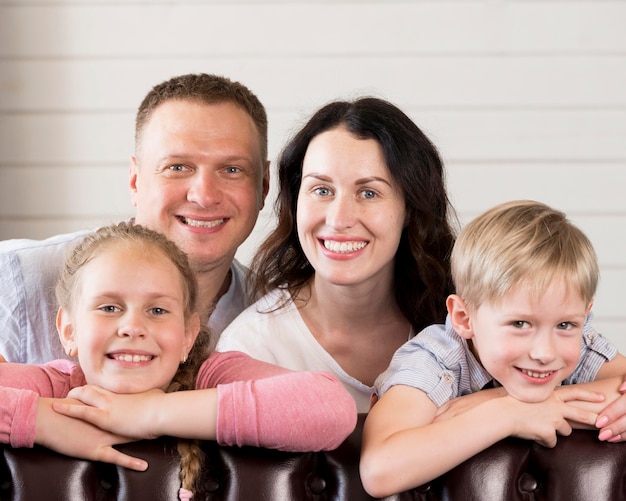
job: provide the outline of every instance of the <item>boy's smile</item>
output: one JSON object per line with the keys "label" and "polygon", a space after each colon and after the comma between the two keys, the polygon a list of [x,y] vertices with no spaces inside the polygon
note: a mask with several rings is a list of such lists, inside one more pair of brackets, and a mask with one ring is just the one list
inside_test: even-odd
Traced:
{"label": "boy's smile", "polygon": [[469,330],[460,334],[471,340],[473,351],[483,366],[507,391],[510,395],[522,401],[539,402],[548,398],[556,386],[574,372],[580,356],[581,340],[585,320],[591,308],[583,299],[562,281],[552,281],[543,294],[537,296],[523,283],[514,287],[498,302],[485,302],[470,313]]}

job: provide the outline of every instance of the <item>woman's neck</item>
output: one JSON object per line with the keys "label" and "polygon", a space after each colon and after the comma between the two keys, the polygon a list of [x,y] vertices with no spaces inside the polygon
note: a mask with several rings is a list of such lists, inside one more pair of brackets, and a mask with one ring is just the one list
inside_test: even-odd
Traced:
{"label": "woman's neck", "polygon": [[371,284],[360,286],[338,286],[322,281],[313,277],[295,301],[303,320],[320,345],[324,348],[347,373],[369,386],[373,384],[374,380],[388,365],[394,352],[408,339],[411,328],[409,321],[405,318],[396,302],[391,285]]}

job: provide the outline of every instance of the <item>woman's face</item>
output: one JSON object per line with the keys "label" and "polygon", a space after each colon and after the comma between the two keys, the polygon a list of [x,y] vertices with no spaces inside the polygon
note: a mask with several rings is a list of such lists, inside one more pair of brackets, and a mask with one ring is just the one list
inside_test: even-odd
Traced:
{"label": "woman's face", "polygon": [[319,134],[310,142],[303,161],[302,181],[298,196],[296,220],[299,241],[307,258],[316,272],[316,280],[325,280],[338,285],[353,285],[390,278],[393,273],[394,259],[405,223],[405,202],[403,194],[392,178],[386,164],[380,144],[374,139],[358,139],[344,128],[340,127]]}

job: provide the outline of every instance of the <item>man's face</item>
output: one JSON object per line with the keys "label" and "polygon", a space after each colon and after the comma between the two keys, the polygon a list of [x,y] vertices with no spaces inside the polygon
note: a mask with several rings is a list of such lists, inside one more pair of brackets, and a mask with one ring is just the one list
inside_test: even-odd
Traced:
{"label": "man's face", "polygon": [[133,205],[137,208],[135,221],[165,234],[187,253],[195,269],[206,270],[231,262],[238,248],[252,231],[269,187],[269,166],[263,163],[258,132],[252,118],[233,103],[206,104],[193,101],[171,100],[158,106],[146,124],[137,149],[137,156],[131,160],[130,183]]}

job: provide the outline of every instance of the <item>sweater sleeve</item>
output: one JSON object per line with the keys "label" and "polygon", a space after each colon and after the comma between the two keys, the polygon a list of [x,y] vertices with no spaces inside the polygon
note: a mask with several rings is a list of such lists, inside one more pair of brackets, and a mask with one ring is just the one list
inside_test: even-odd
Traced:
{"label": "sweater sleeve", "polygon": [[34,391],[11,388],[0,387],[0,400],[2,403],[0,407],[0,442],[11,445],[13,447],[33,447],[35,441],[37,400],[39,396]]}
{"label": "sweater sleeve", "polygon": [[0,442],[9,444],[13,447],[32,447],[35,441],[36,431],[37,402],[39,397],[65,397],[71,387],[85,383],[82,373],[74,363],[64,360],[52,362],[43,366],[23,364],[0,363]]}
{"label": "sweater sleeve", "polygon": [[295,372],[256,360],[240,352],[212,353],[199,372],[197,388],[218,387],[218,413],[216,434],[219,444],[240,446],[247,445],[290,451],[308,451],[331,450],[339,446],[355,428],[357,416],[356,405],[352,397],[332,374],[321,372]]}

